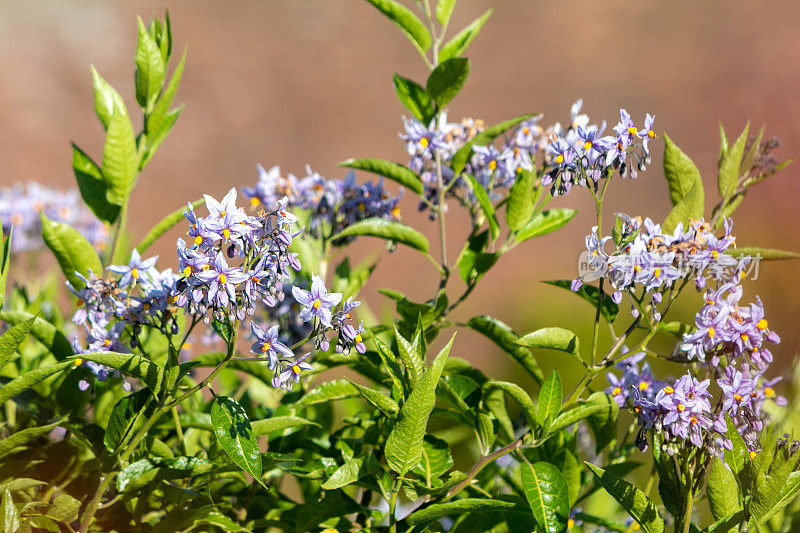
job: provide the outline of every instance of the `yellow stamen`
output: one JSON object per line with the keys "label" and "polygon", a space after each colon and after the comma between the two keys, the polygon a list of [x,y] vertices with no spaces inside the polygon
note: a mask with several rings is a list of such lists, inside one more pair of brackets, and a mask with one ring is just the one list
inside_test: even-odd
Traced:
{"label": "yellow stamen", "polygon": [[186,266],[183,270],[184,277],[185,276],[189,276],[192,272],[192,267],[190,266]]}
{"label": "yellow stamen", "polygon": [[227,228],[226,227],[223,231],[223,236],[225,240],[228,240],[230,237],[230,230]]}
{"label": "yellow stamen", "polygon": [[679,403],[676,408],[679,412],[683,412],[685,411],[685,407],[684,405]]}
{"label": "yellow stamen", "polygon": [[139,273],[137,268],[133,268],[132,270],[131,268],[131,274],[134,279],[139,279]]}
{"label": "yellow stamen", "polygon": [[741,402],[743,399],[743,397],[737,393],[736,395],[735,393],[733,397],[736,402]]}
{"label": "yellow stamen", "polygon": [[642,268],[639,264],[633,266],[633,270],[638,273],[639,272],[643,269]]}
{"label": "yellow stamen", "polygon": [[299,366],[298,365],[294,365],[292,368],[292,371],[297,375],[301,374],[301,370]]}
{"label": "yellow stamen", "polygon": [[556,163],[559,164],[563,163],[564,159],[563,155],[561,154],[559,154],[555,159]]}
{"label": "yellow stamen", "polygon": [[764,392],[766,397],[770,398],[774,396],[775,394],[775,390],[770,387],[765,387]]}
{"label": "yellow stamen", "polygon": [[752,449],[749,453],[749,456],[751,460],[755,458],[757,454],[757,452],[753,450]]}
{"label": "yellow stamen", "polygon": [[271,345],[269,342],[265,342],[262,346],[262,353],[266,353],[271,347]]}
{"label": "yellow stamen", "polygon": [[758,329],[763,331],[763,330],[767,329],[768,325],[768,324],[767,320],[762,318],[758,321],[756,325]]}
{"label": "yellow stamen", "polygon": [[497,167],[497,162],[493,160],[491,161],[490,161],[488,165],[491,171],[495,170]]}
{"label": "yellow stamen", "polygon": [[615,387],[612,391],[612,395],[616,396],[617,395],[621,394],[621,392],[622,392],[620,387]]}
{"label": "yellow stamen", "polygon": [[419,140],[419,143],[422,148],[426,148],[429,144],[429,142],[427,138],[424,137]]}
{"label": "yellow stamen", "polygon": [[219,281],[221,284],[225,284],[227,280],[227,276],[224,274],[220,274],[219,277]]}
{"label": "yellow stamen", "polygon": [[655,132],[653,130],[649,130],[647,134],[649,138],[655,138],[656,136]]}
{"label": "yellow stamen", "polygon": [[210,265],[205,265],[202,267],[202,271],[206,271],[210,269]]}
{"label": "yellow stamen", "polygon": [[745,342],[747,342],[749,338],[749,336],[747,334],[743,333],[740,336],[741,340]]}
{"label": "yellow stamen", "polygon": [[573,528],[574,526],[574,520],[571,518],[568,519],[567,528],[568,530]]}
{"label": "yellow stamen", "polygon": [[663,389],[666,394],[670,394],[674,393],[674,389],[671,386],[667,386]]}
{"label": "yellow stamen", "polygon": [[659,278],[661,274],[661,269],[657,267],[657,268],[654,269],[654,276],[655,278]]}
{"label": "yellow stamen", "polygon": [[636,127],[634,126],[632,126],[627,129],[628,133],[632,135],[637,135],[638,131]]}
{"label": "yellow stamen", "polygon": [[707,333],[710,338],[713,338],[715,335],[715,328],[711,327],[708,329],[708,333]]}
{"label": "yellow stamen", "polygon": [[315,299],[313,303],[313,307],[316,309],[319,309],[321,305],[321,303],[320,299]]}
{"label": "yellow stamen", "polygon": [[109,347],[111,345],[111,341],[109,339],[105,339],[107,340],[104,340],[103,345],[105,347]]}
{"label": "yellow stamen", "polygon": [[221,217],[225,217],[227,213],[227,212],[223,210],[224,211],[220,211],[219,216]]}
{"label": "yellow stamen", "polygon": [[253,207],[257,207],[261,202],[259,198],[255,197],[251,198],[250,202]]}
{"label": "yellow stamen", "polygon": [[641,381],[638,386],[638,387],[640,391],[644,391],[648,389],[650,384],[645,381]]}
{"label": "yellow stamen", "polygon": [[690,423],[692,426],[696,426],[698,422],[697,418],[695,417],[691,417],[690,419]]}
{"label": "yellow stamen", "polygon": [[592,147],[592,142],[590,141],[586,141],[584,145],[584,149],[587,150],[591,149]]}
{"label": "yellow stamen", "polygon": [[202,244],[203,240],[203,238],[199,235],[195,237],[194,241],[196,245],[198,245]]}
{"label": "yellow stamen", "polygon": [[712,250],[711,254],[712,258],[716,260],[719,256],[719,252],[716,250]]}
{"label": "yellow stamen", "polygon": [[81,365],[83,363],[83,359],[81,358],[76,358],[74,361],[74,365],[77,367]]}
{"label": "yellow stamen", "polygon": [[398,218],[400,217],[400,208],[396,206],[392,209],[391,213],[393,217]]}
{"label": "yellow stamen", "polygon": [[355,343],[357,343],[357,344],[362,342],[362,338],[360,334],[356,334],[354,338]]}
{"label": "yellow stamen", "polygon": [[84,305],[84,300],[82,299],[78,299],[76,303],[76,307],[80,307]]}

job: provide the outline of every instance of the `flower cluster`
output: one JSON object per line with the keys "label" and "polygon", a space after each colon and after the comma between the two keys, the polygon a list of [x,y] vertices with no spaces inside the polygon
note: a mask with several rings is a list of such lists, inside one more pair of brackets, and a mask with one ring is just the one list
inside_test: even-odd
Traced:
{"label": "flower cluster", "polygon": [[643,351],[625,358],[615,365],[617,369],[622,370],[622,376],[618,377],[610,371],[607,376],[610,386],[604,391],[613,397],[620,407],[629,406],[642,399],[650,401],[654,400],[657,393],[666,384],[653,377],[649,364],[645,361],[640,370],[639,363],[646,357]]}
{"label": "flower cluster", "polygon": [[0,221],[4,235],[14,227],[14,234],[11,245],[12,252],[32,251],[41,248],[43,244],[40,213],[44,213],[47,218],[55,222],[66,223],[80,232],[96,249],[101,250],[105,247],[108,237],[107,229],[83,204],[77,190],[62,191],[41,185],[35,182],[27,182],[24,186],[20,185],[0,189]]}
{"label": "flower cluster", "polygon": [[[299,179],[291,174],[285,177],[281,175],[280,168],[276,166],[266,170],[258,165],[259,179],[254,187],[244,187],[242,191],[254,209],[259,209],[264,205],[271,205],[285,197],[285,205],[286,209],[299,209],[308,211],[309,215],[307,226],[313,236],[332,235],[361,220],[368,218],[398,219],[400,215],[398,204],[402,196],[402,188],[398,196],[393,196],[384,187],[382,179],[376,182],[356,183],[354,172],[350,172],[343,180],[331,179],[326,178],[306,167],[306,177]],[[347,239],[342,239],[337,244],[343,244]]]}
{"label": "flower cluster", "polygon": [[546,147],[547,155],[545,161],[549,168],[542,179],[542,186],[552,185],[551,191],[554,196],[567,194],[574,184],[584,187],[597,184],[601,179],[610,177],[615,170],[622,177],[636,178],[639,171],[644,171],[650,161],[648,142],[656,136],[653,128],[654,116],[647,114],[642,127],[637,127],[625,109],[620,109],[620,121],[613,129],[614,135],[604,135],[606,126],[605,122],[600,125],[588,125],[588,116],[579,114],[581,101],[572,108],[572,125],[568,128],[554,127],[550,132],[550,142]]}
{"label": "flower cluster", "polygon": [[[714,233],[710,224],[702,220],[693,222],[685,229],[681,222],[672,233],[663,232],[661,226],[648,219],[632,218],[620,213],[614,239],[616,248],[609,253],[605,249],[605,245],[612,237],[599,237],[597,226],[586,239],[586,261],[581,266],[581,275],[572,282],[572,290],[577,291],[585,282],[600,278],[608,279],[614,291],[611,297],[616,304],[621,301],[623,292],[631,292],[641,286],[655,304],[661,303],[664,292],[674,287],[676,281],[694,278],[697,288],[706,287],[707,278],[717,281],[739,281],[746,275],[752,259],[748,257],[738,259],[725,253],[733,244],[736,238],[731,235],[732,221],[726,220],[724,234],[718,237]],[[653,312],[656,319],[661,318],[654,304]],[[635,317],[639,310],[634,307],[631,312]]]}

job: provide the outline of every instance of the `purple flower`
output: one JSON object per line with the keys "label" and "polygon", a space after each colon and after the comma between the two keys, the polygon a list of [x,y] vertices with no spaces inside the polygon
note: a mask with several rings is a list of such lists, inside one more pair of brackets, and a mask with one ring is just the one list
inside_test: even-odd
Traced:
{"label": "purple flower", "polygon": [[222,308],[226,308],[230,300],[236,303],[235,287],[248,279],[247,275],[243,273],[239,267],[229,267],[222,253],[218,252],[210,268],[197,274],[196,277],[209,285],[208,298],[209,303],[215,304]]}
{"label": "purple flower", "polygon": [[300,317],[303,321],[308,321],[315,317],[319,318],[320,322],[327,327],[331,327],[332,311],[332,307],[338,304],[341,300],[343,295],[339,293],[328,293],[321,276],[312,275],[312,285],[310,291],[303,290],[298,287],[293,287],[292,293],[296,301],[303,306]]}
{"label": "purple flower", "polygon": [[143,277],[148,281],[148,270],[154,267],[157,260],[158,256],[152,257],[143,261],[138,251],[134,249],[131,254],[131,258],[128,265],[111,265],[106,269],[123,276],[119,283],[120,287],[125,287],[129,285],[135,286],[138,280]]}
{"label": "purple flower", "polygon": [[310,364],[305,362],[306,358],[310,355],[310,351],[294,361],[287,364],[286,368],[276,373],[272,380],[272,385],[276,388],[283,388],[291,391],[293,383],[299,383],[302,370],[309,370],[313,368]]}
{"label": "purple flower", "polygon": [[256,340],[251,347],[251,352],[268,358],[268,363],[271,370],[275,368],[278,362],[279,355],[286,357],[293,357],[293,352],[286,346],[278,340],[279,330],[279,325],[274,325],[265,332],[255,324],[257,323],[251,321],[250,329],[251,333]]}
{"label": "purple flower", "polygon": [[740,408],[747,407],[751,405],[751,394],[755,389],[755,385],[752,380],[744,378],[741,372],[728,366],[728,377],[720,379],[717,382],[723,393],[723,409],[734,415],[738,414]]}

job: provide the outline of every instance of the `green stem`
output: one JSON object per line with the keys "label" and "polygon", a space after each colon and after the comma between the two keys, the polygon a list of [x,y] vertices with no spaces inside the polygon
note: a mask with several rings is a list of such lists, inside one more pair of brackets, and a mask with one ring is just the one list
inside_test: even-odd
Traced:
{"label": "green stem", "polygon": [[401,483],[400,479],[396,479],[392,490],[389,503],[390,521],[390,527],[389,529],[390,533],[397,533],[396,507]]}
{"label": "green stem", "polygon": [[115,234],[112,242],[112,246],[107,257],[107,264],[113,264],[116,259],[121,243],[121,236],[124,232],[126,227],[126,221],[128,206],[128,200],[127,198],[121,207],[119,214],[119,217]]}

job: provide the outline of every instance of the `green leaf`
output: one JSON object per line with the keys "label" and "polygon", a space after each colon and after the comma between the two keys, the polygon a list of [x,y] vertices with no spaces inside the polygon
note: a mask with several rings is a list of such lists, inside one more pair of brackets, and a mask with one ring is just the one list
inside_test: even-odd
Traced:
{"label": "green leaf", "polygon": [[162,369],[156,364],[152,362],[145,357],[137,354],[130,354],[111,352],[94,352],[90,353],[80,354],[70,360],[74,363],[80,360],[87,360],[113,368],[125,374],[136,378],[149,387],[153,391],[159,391],[163,373]]}
{"label": "green leaf", "polygon": [[495,318],[485,315],[471,318],[467,325],[476,331],[487,337],[522,366],[533,378],[540,386],[544,381],[544,375],[539,367],[538,363],[530,350],[517,344],[519,337],[508,325]]}
{"label": "green leaf", "polygon": [[393,0],[367,0],[393,22],[408,38],[417,48],[423,56],[430,47],[432,42],[431,36],[423,23],[415,16],[413,12],[401,4]]}
{"label": "green leaf", "polygon": [[587,417],[588,424],[595,438],[595,445],[596,453],[599,455],[602,450],[617,438],[617,422],[620,408],[618,404],[611,395],[599,391],[591,394],[587,402],[591,404],[605,405],[606,409],[602,409]]}
{"label": "green leaf", "polygon": [[363,158],[361,159],[349,159],[338,164],[340,166],[362,170],[382,176],[392,180],[408,188],[417,194],[422,195],[424,191],[422,182],[418,176],[408,168],[402,165],[385,160],[370,158]]}
{"label": "green leaf", "polygon": [[407,524],[413,526],[426,523],[447,516],[456,516],[465,513],[504,512],[529,513],[528,508],[520,501],[507,496],[501,496],[493,499],[483,498],[464,498],[440,504],[433,504],[415,511],[404,520]]}
{"label": "green leaf", "polygon": [[153,395],[150,389],[145,388],[120,399],[111,411],[111,415],[103,438],[104,443],[107,449],[111,452],[115,451],[122,442],[122,440],[135,422],[138,414],[142,413],[145,418],[151,416],[155,408]]}
{"label": "green leaf", "polygon": [[93,80],[94,102],[95,111],[104,128],[107,129],[117,108],[122,111],[126,116],[127,114],[123,99],[117,91],[107,82],[102,78],[92,65],[91,70]]}
{"label": "green leaf", "polygon": [[577,213],[577,210],[565,208],[558,208],[544,211],[539,213],[526,223],[518,231],[516,238],[519,243],[531,238],[548,234],[553,232],[568,224]]}
{"label": "green leaf", "polygon": [[536,406],[526,391],[514,383],[501,381],[490,381],[485,386],[486,392],[496,389],[503,391],[507,394],[519,404],[531,428],[535,428],[539,427],[539,419]]}
{"label": "green leaf", "polygon": [[394,83],[399,101],[411,112],[414,117],[425,125],[429,124],[435,115],[435,109],[431,98],[426,89],[421,86],[417,83],[411,80],[396,74],[394,76]]}
{"label": "green leaf", "polygon": [[569,330],[558,327],[546,327],[527,334],[520,338],[516,343],[524,346],[550,349],[561,351],[579,356],[579,340],[576,334]]}
{"label": "green leaf", "polygon": [[736,247],[738,248],[726,250],[726,253],[738,258],[748,256],[762,260],[777,260],[796,259],[800,258],[800,254],[795,252],[776,249],[772,249],[759,247]]}
{"label": "green leaf", "polygon": [[446,441],[435,437],[431,435],[425,435],[422,447],[422,454],[420,463],[412,469],[412,472],[422,477],[425,481],[427,486],[430,486],[433,481],[436,480],[449,470],[453,465],[453,461],[449,445]]}
{"label": "green leaf", "polygon": [[461,56],[477,35],[488,18],[494,10],[490,9],[458,33],[443,46],[439,52],[439,61],[442,62],[455,57]]}
{"label": "green leaf", "polygon": [[377,218],[369,218],[358,222],[346,228],[332,237],[331,240],[335,240],[341,238],[349,236],[372,236],[400,243],[425,253],[429,251],[429,243],[423,234],[416,230],[399,222]]}
{"label": "green leaf", "polygon": [[[135,248],[141,255],[156,241],[185,218],[183,214],[186,209],[185,207],[181,207],[163,218],[159,223],[155,225],[139,243]],[[200,199],[190,203],[195,208],[203,204],[204,200]]]}
{"label": "green leaf", "polygon": [[553,433],[569,426],[598,413],[607,411],[608,407],[607,400],[604,395],[600,396],[592,395],[587,401],[580,401],[572,407],[569,407],[556,418],[552,423],[550,430]]}
{"label": "green leaf", "polygon": [[691,159],[674,144],[668,135],[664,134],[665,146],[663,167],[670,191],[670,199],[674,207],[665,220],[664,225],[665,230],[672,231],[681,222],[686,222],[690,219],[699,219],[703,217],[704,211],[704,193],[702,181],[699,171]]}
{"label": "green leaf", "polygon": [[0,405],[20,394],[55,374],[73,365],[73,361],[65,361],[56,364],[40,367],[34,370],[29,371],[9,382],[0,388]]}
{"label": "green leaf", "polygon": [[2,514],[0,514],[0,519],[3,533],[14,533],[20,529],[21,525],[19,512],[14,503],[8,486],[5,486],[3,492],[1,505],[2,507]]}
{"label": "green leaf", "polygon": [[183,55],[174,72],[170,81],[157,101],[147,119],[145,132],[152,145],[154,140],[165,137],[174,120],[169,119],[170,109],[178,88],[182,75],[185,63],[186,51],[184,51]]}
{"label": "green leaf", "polygon": [[34,324],[36,317],[31,317],[30,319],[12,326],[0,336],[0,371],[10,361],[13,355],[19,348],[28,336]]}
{"label": "green leaf", "polygon": [[438,354],[427,371],[422,376],[401,408],[396,422],[386,442],[385,453],[390,468],[402,476],[417,465],[421,461],[423,440],[425,435],[429,417],[432,411],[436,401],[435,389],[453,342],[454,336],[450,341]]}
{"label": "green leaf", "polygon": [[505,133],[512,128],[523,122],[536,116],[536,114],[526,114],[501,122],[486,129],[478,134],[455,153],[450,162],[450,166],[456,175],[460,174],[464,169],[472,154],[473,146],[484,146],[490,143],[497,137]]}
{"label": "green leaf", "polygon": [[113,224],[119,215],[120,207],[110,203],[106,198],[106,184],[103,178],[102,171],[92,159],[73,143],[73,159],[72,163],[74,172],[82,198],[86,204],[99,219],[109,224]]}
{"label": "green leaf", "polygon": [[103,151],[102,172],[107,189],[106,194],[107,200],[112,204],[122,206],[126,201],[134,185],[138,170],[139,160],[133,128],[130,120],[124,111],[117,107],[109,122]]}
{"label": "green leaf", "polygon": [[255,436],[267,435],[271,433],[299,427],[312,426],[320,426],[316,422],[295,416],[277,416],[251,422],[252,429]]}
{"label": "green leaf", "polygon": [[71,345],[66,336],[53,325],[42,318],[22,311],[0,311],[0,319],[10,324],[20,324],[32,319],[34,320],[30,333],[35,339],[47,348],[54,355],[57,360],[63,360],[70,356],[74,353]]}
{"label": "green leaf", "polygon": [[508,201],[506,208],[506,219],[510,228],[515,231],[520,230],[531,217],[533,213],[535,198],[534,190],[535,177],[533,172],[523,170],[517,173],[517,177],[509,192]]}
{"label": "green leaf", "polygon": [[392,417],[396,416],[400,408],[396,402],[390,397],[370,388],[358,384],[351,381],[351,383],[368,402],[388,416]]}
{"label": "green leaf", "polygon": [[234,331],[233,325],[229,319],[225,318],[226,319],[214,319],[212,322],[212,329],[226,344],[230,342]]}
{"label": "green leaf", "polygon": [[160,48],[151,34],[147,31],[141,18],[137,17],[139,30],[135,60],[137,67],[135,74],[136,98],[141,107],[149,110],[160,93],[164,82],[166,66]]}
{"label": "green leaf", "polygon": [[735,477],[721,461],[713,458],[713,462],[709,470],[706,487],[706,492],[708,499],[711,512],[715,520],[720,520],[740,510],[738,486]]}
{"label": "green leaf", "polygon": [[[569,280],[548,280],[543,282],[564,289],[580,297],[596,307],[599,293],[599,289],[591,285],[584,285],[577,291],[572,291],[570,287],[571,283]],[[613,302],[608,294],[604,294],[600,310],[601,314],[609,323],[613,323],[617,316],[619,311],[618,305]]]}
{"label": "green leaf", "polygon": [[583,469],[583,465],[575,453],[570,448],[564,449],[564,456],[562,472],[569,491],[569,503],[571,508],[579,497],[582,484],[581,479],[581,473]]}
{"label": "green leaf", "polygon": [[55,256],[63,273],[67,279],[74,287],[79,288],[83,287],[83,282],[77,277],[76,272],[88,277],[88,271],[92,270],[96,275],[103,276],[103,267],[95,249],[78,231],[66,224],[51,221],[41,212],[42,235],[45,243]]}
{"label": "green leaf", "polygon": [[334,490],[344,486],[354,484],[361,478],[380,468],[372,455],[358,456],[347,461],[334,472],[330,476],[326,482],[321,485],[321,488],[325,490]]}
{"label": "green leaf", "polygon": [[541,529],[549,533],[556,533],[566,530],[568,517],[570,508],[569,503],[569,493],[566,481],[561,473],[556,467],[549,463],[541,461],[534,464],[527,463],[521,464],[521,478],[524,491],[537,523]]}
{"label": "green leaf", "polygon": [[217,440],[233,462],[262,485],[264,484],[261,478],[262,468],[260,452],[256,438],[244,408],[234,399],[222,396],[214,399],[211,412],[211,418]]}
{"label": "green leaf", "polygon": [[43,426],[28,428],[15,432],[0,440],[0,459],[11,453],[20,446],[24,446],[30,442],[45,436],[55,427],[60,423],[56,422],[51,424]]}
{"label": "green leaf", "polygon": [[427,91],[439,106],[444,106],[448,103],[456,96],[463,86],[469,74],[470,68],[469,60],[466,58],[454,57],[440,63],[432,72],[429,77],[426,85]]}
{"label": "green leaf", "polygon": [[538,400],[538,404],[537,417],[540,425],[546,429],[549,423],[556,418],[561,408],[561,404],[563,395],[561,380],[557,370],[553,370],[541,387]]}
{"label": "green leaf", "polygon": [[484,187],[471,175],[465,173],[464,176],[473,193],[474,193],[483,212],[489,226],[492,238],[495,239],[499,236],[500,230],[498,222],[495,214],[495,210]]}
{"label": "green leaf", "polygon": [[313,405],[356,396],[360,393],[349,380],[342,379],[327,382],[322,384],[306,393],[298,402],[300,405]]}
{"label": "green leaf", "polygon": [[735,143],[726,150],[719,163],[718,184],[718,188],[720,195],[723,199],[728,198],[735,192],[740,178],[740,170],[744,153],[744,149],[748,139],[749,123],[744,130]]}
{"label": "green leaf", "polygon": [[489,242],[489,230],[485,230],[469,238],[456,261],[458,268],[459,274],[463,281],[468,284],[477,282],[488,270],[492,268],[499,258],[501,254],[497,252],[490,253],[485,251]]}
{"label": "green leaf", "polygon": [[436,18],[442,26],[447,26],[453,11],[455,5],[458,0],[438,0],[436,6],[435,10],[435,14]]}
{"label": "green leaf", "polygon": [[635,521],[648,533],[662,533],[664,529],[664,523],[654,503],[648,498],[646,494],[626,481],[607,471],[590,463],[585,462],[586,466],[594,473],[597,479],[606,491],[617,500]]}
{"label": "green leaf", "polygon": [[[7,235],[2,240],[2,255],[0,258],[0,307],[1,309],[5,300],[7,278],[10,264],[11,248],[10,248],[13,231],[13,225],[9,230]],[[0,237],[3,237],[3,233],[0,229]]]}
{"label": "green leaf", "polygon": [[723,533],[731,531],[738,531],[738,526],[744,522],[746,517],[743,509],[739,511],[719,520],[707,528],[703,530],[703,533]]}

